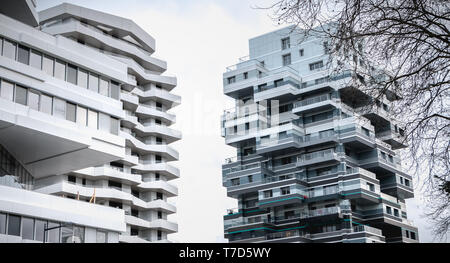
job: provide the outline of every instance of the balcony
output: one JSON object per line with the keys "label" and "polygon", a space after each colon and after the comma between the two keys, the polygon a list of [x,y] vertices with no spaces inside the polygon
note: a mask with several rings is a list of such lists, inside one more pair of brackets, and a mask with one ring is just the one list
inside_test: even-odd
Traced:
{"label": "balcony", "polygon": [[376,133],[376,137],[382,141],[391,145],[394,150],[408,147],[405,137],[398,132],[396,132],[392,129],[393,130],[389,130],[382,132]]}
{"label": "balcony", "polygon": [[291,220],[297,221],[301,219],[306,219],[319,217],[324,216],[333,215],[337,215],[339,216],[341,212],[340,207],[328,207],[326,208],[321,208],[314,210],[310,210],[302,213],[298,213],[286,216],[279,216],[274,218],[274,223],[279,224],[285,223],[288,221],[293,221]]}
{"label": "balcony", "polygon": [[155,88],[151,88],[145,91],[142,90],[138,88],[134,88],[133,92],[140,97],[141,101],[144,102],[150,99],[157,99],[161,101],[165,104],[170,105],[170,107],[172,107],[180,105],[181,101],[181,96],[177,95],[171,93],[165,89]]}
{"label": "balcony", "polygon": [[148,182],[143,182],[136,186],[142,190],[143,191],[153,190],[153,191],[157,190],[162,192],[163,193],[168,197],[173,197],[178,195],[178,188],[170,184],[165,181],[152,181]]}
{"label": "balcony", "polygon": [[[227,67],[227,71],[223,74],[224,82],[224,94],[232,97],[237,99],[239,92],[249,92],[250,89],[253,90],[253,83],[262,77],[267,76],[268,71],[260,61],[254,60],[241,60],[241,62],[235,65]],[[237,79],[237,76],[242,74],[245,72],[249,75],[247,78]],[[228,79],[233,77],[235,78],[235,82],[228,82]]]}
{"label": "balcony", "polygon": [[136,111],[136,115],[139,116],[139,115],[143,117],[143,118],[152,117],[158,117],[162,119],[166,122],[170,124],[170,125],[176,122],[176,116],[163,111],[151,106],[141,104],[137,107]]}
{"label": "balcony", "polygon": [[308,113],[314,111],[319,111],[337,107],[337,99],[333,98],[331,98],[330,94],[324,94],[322,95],[310,98],[300,101],[296,102],[293,107],[292,112],[296,114],[303,114]]}
{"label": "balcony", "polygon": [[324,150],[305,154],[300,155],[297,159],[297,166],[307,166],[312,164],[316,164],[326,162],[339,162],[340,160],[339,156],[338,155],[335,151],[334,149],[326,149],[328,150]]}
{"label": "balcony", "polygon": [[261,140],[257,141],[256,148],[257,153],[260,154],[282,150],[284,150],[290,148],[299,148],[301,143],[303,139],[302,136],[294,133],[290,134],[282,137],[278,136],[274,138],[269,138],[265,139],[261,138]]}
{"label": "balcony", "polygon": [[249,217],[241,217],[230,219],[225,219],[224,222],[224,229],[225,231],[229,231],[231,229],[236,228],[245,227],[249,225],[272,225],[270,221],[266,215],[263,216],[247,218]]}
{"label": "balcony", "polygon": [[171,165],[166,163],[147,163],[140,161],[142,162],[138,162],[138,165],[132,167],[133,170],[136,170],[144,173],[147,172],[157,172],[166,177],[168,181],[169,180],[172,180],[177,179],[180,177],[180,173],[179,169],[174,166]]}
{"label": "balcony", "polygon": [[265,243],[269,243],[274,242],[278,243],[289,242],[294,242],[309,243],[310,241],[310,235],[303,230],[301,229],[293,229],[295,230],[290,230],[279,232],[270,233],[265,236],[265,241],[262,242]]}

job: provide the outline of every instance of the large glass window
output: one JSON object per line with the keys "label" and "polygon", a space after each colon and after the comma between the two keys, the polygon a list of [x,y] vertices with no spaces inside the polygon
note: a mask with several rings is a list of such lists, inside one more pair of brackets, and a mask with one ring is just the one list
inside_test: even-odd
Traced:
{"label": "large glass window", "polygon": [[6,234],[6,214],[0,214],[0,234]]}
{"label": "large glass window", "polygon": [[96,238],[96,243],[106,243],[107,241],[107,236],[106,232],[101,231],[97,230],[96,233],[97,231]]}
{"label": "large glass window", "polygon": [[44,242],[44,230],[46,222],[47,221],[36,220],[35,223],[35,240]]}
{"label": "large glass window", "polygon": [[54,104],[53,115],[59,118],[65,119],[66,117],[66,102],[63,100],[56,98],[54,98]]}
{"label": "large glass window", "polygon": [[34,219],[30,218],[24,218],[26,217],[22,218],[22,231],[21,235],[23,239],[33,240],[34,238]]}
{"label": "large glass window", "polygon": [[99,85],[99,79],[97,75],[91,73],[90,75],[89,73],[89,90],[91,90],[98,93]]}
{"label": "large glass window", "polygon": [[100,78],[100,80],[99,93],[105,96],[109,96],[109,84],[108,80],[104,79],[105,78]]}
{"label": "large glass window", "polygon": [[14,93],[14,84],[6,81],[4,80],[1,81],[0,92],[0,96],[5,99],[12,101],[13,101]]}
{"label": "large glass window", "polygon": [[39,110],[39,94],[30,90],[28,93],[28,106],[32,109],[33,109],[37,111]]}
{"label": "large glass window", "polygon": [[9,215],[8,216],[8,235],[11,235],[20,236],[20,234],[21,226],[20,228],[21,223],[21,219],[19,216]]}
{"label": "large glass window", "polygon": [[31,66],[37,69],[41,70],[42,68],[42,54],[36,51],[32,50],[30,54],[30,66]]}
{"label": "large glass window", "polygon": [[54,77],[63,80],[65,80],[66,72],[66,66],[65,62],[57,59],[55,61],[55,68]]}
{"label": "large glass window", "polygon": [[46,73],[52,76],[53,76],[54,68],[54,59],[48,56],[45,56],[44,54],[43,59],[42,70]]}
{"label": "large glass window", "polygon": [[110,121],[110,117],[108,115],[101,113],[99,113],[99,130],[104,131],[109,133],[110,131],[110,126],[111,122]]}
{"label": "large glass window", "polygon": [[120,92],[120,88],[119,83],[112,81],[111,82],[111,97],[118,100],[119,98]]}
{"label": "large glass window", "polygon": [[110,132],[113,134],[118,135],[119,131],[120,121],[117,119],[111,117],[111,127]]}
{"label": "large glass window", "polygon": [[66,119],[73,122],[76,122],[76,106],[75,104],[67,103],[66,106]]}
{"label": "large glass window", "polygon": [[77,67],[73,65],[69,64],[68,63],[67,74],[67,81],[73,84],[77,85]]}
{"label": "large glass window", "polygon": [[23,87],[16,85],[15,100],[15,102],[23,105],[27,105],[27,89]]}
{"label": "large glass window", "polygon": [[95,129],[98,129],[98,113],[94,111],[89,110],[88,113],[88,127]]}
{"label": "large glass window", "polygon": [[20,62],[27,65],[29,64],[30,53],[30,49],[27,47],[20,45],[18,47],[18,53],[17,58],[18,56],[18,62]]}
{"label": "large glass window", "polygon": [[74,226],[65,226],[61,228],[61,242],[64,243],[84,243],[84,227]]}
{"label": "large glass window", "polygon": [[53,104],[52,100],[53,101],[52,97],[42,94],[41,93],[40,107],[40,111],[51,115],[52,113]]}
{"label": "large glass window", "polygon": [[87,88],[88,86],[88,75],[87,71],[84,70],[79,68],[78,70],[77,79],[77,85],[83,87],[83,88]]}
{"label": "large glass window", "polygon": [[77,106],[77,112],[76,116],[77,120],[77,124],[84,126],[87,126],[87,109],[83,107],[79,106]]}
{"label": "large glass window", "polygon": [[[49,230],[47,231],[48,235],[48,242],[53,243],[59,243],[60,241],[60,228],[54,228],[56,229]],[[50,222],[49,221],[48,228],[52,228],[60,226],[58,223]]]}
{"label": "large glass window", "polygon": [[15,59],[16,55],[16,45],[15,43],[8,40],[4,39],[3,47],[3,51],[2,55],[11,59]]}

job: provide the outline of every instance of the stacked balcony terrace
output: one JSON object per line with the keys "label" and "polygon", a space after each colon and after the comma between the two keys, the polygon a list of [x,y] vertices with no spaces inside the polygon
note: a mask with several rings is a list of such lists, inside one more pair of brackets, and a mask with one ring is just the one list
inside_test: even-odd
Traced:
{"label": "stacked balcony terrace", "polygon": [[236,148],[237,155],[226,160],[222,167],[223,186],[227,188],[227,195],[238,200],[238,207],[227,212],[224,218],[225,236],[231,242],[401,242],[418,242],[417,229],[407,218],[405,199],[414,197],[411,177],[402,169],[400,160],[395,150],[406,146],[399,137],[393,137],[392,132],[402,133],[401,129],[390,116],[389,109],[397,96],[390,96],[378,101],[353,86],[353,80],[358,77],[348,68],[338,73],[325,67],[328,55],[323,47],[326,40],[315,36],[297,45],[297,36],[287,28],[250,39],[250,56],[227,69],[223,76],[224,94],[237,100],[235,108],[225,111],[221,121],[222,133],[226,144]]}
{"label": "stacked balcony terrace", "polygon": [[115,97],[121,104],[121,117],[117,134],[124,142],[123,157],[113,162],[72,172],[68,174],[52,176],[37,183],[39,192],[84,200],[89,200],[95,193],[96,203],[125,210],[126,229],[119,238],[119,242],[168,242],[168,234],[177,232],[178,224],[168,221],[168,215],[175,213],[177,208],[167,199],[178,195],[178,189],[169,182],[180,177],[180,170],[170,163],[179,159],[179,153],[170,144],[181,139],[181,133],[169,127],[176,122],[176,116],[167,111],[181,104],[181,97],[170,92],[178,85],[176,77],[163,75],[167,68],[166,62],[153,56],[156,40],[131,20],[70,4],[62,4],[39,12],[40,26],[42,31],[73,43],[86,49],[93,53],[101,54],[122,67],[123,82],[120,86]]}

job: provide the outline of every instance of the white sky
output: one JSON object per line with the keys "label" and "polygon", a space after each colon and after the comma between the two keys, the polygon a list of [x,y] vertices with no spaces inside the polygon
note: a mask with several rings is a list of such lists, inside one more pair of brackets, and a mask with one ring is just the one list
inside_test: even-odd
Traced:
{"label": "white sky", "polygon": [[[233,100],[223,95],[222,75],[226,67],[237,63],[239,57],[248,55],[248,39],[277,29],[276,25],[268,16],[268,11],[251,8],[274,2],[270,0],[154,0],[150,1],[142,0],[95,0],[37,0],[37,9],[41,10],[64,2],[68,2],[131,19],[156,39],[156,51],[154,56],[168,62],[167,75],[176,75],[179,84],[172,92],[182,96],[182,104],[170,111],[177,115],[177,123],[172,127],[182,131],[183,139],[171,145],[180,152],[180,161],[173,163],[181,170],[181,178],[172,182],[179,187],[179,196],[171,199],[177,205],[177,214],[169,216],[170,220],[178,222],[179,232],[168,236],[170,240],[178,242],[225,242],[223,235],[223,216],[228,208],[237,207],[237,201],[226,197],[226,190],[222,185],[221,166],[225,158],[237,155],[235,149],[224,144],[224,140],[220,135],[220,116],[224,110],[233,107]],[[432,238],[427,228],[428,224],[422,215],[421,202],[408,200],[408,216],[419,228],[419,234],[421,242],[431,242]]]}

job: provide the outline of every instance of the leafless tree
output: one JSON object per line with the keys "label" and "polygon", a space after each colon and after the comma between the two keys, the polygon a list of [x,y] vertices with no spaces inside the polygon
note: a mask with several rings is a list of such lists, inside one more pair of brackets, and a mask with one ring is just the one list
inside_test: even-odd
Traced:
{"label": "leafless tree", "polygon": [[[272,17],[278,24],[295,24],[305,36],[318,33],[323,34],[330,40],[329,47],[330,61],[335,61],[334,65],[341,65],[350,61],[351,66],[360,78],[356,85],[375,98],[398,95],[399,100],[393,103],[392,114],[405,128],[405,140],[410,147],[403,153],[409,161],[408,165],[416,177],[416,182],[422,182],[420,188],[425,194],[427,202],[429,219],[433,221],[435,238],[445,238],[450,228],[450,148],[450,0],[341,0],[279,0],[268,6],[256,8],[269,9]],[[380,78],[379,72],[388,73],[389,78]]]}

